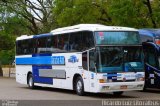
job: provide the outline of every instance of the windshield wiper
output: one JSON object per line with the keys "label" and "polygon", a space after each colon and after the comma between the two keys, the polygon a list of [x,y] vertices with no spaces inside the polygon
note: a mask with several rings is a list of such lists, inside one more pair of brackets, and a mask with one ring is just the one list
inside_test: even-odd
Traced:
{"label": "windshield wiper", "polygon": [[132,64],[128,64],[129,67],[135,72],[136,72],[135,68],[130,65]]}
{"label": "windshield wiper", "polygon": [[115,58],[109,63],[108,64],[109,67],[110,65],[118,60],[122,59],[123,57],[124,52],[120,52],[122,53],[117,54],[117,56],[115,56]]}

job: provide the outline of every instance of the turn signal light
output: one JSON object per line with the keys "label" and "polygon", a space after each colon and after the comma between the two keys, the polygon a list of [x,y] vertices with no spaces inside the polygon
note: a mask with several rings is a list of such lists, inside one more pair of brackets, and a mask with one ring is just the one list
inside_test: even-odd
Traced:
{"label": "turn signal light", "polygon": [[160,39],[155,39],[155,43],[158,45],[160,45]]}
{"label": "turn signal light", "polygon": [[106,83],[106,80],[104,79],[99,79],[99,83]]}

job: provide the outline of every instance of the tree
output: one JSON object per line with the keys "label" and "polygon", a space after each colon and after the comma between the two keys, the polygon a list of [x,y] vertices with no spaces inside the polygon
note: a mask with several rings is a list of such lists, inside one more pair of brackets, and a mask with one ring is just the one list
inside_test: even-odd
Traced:
{"label": "tree", "polygon": [[149,0],[143,0],[143,3],[147,6],[148,10],[148,14],[151,20],[153,27],[153,28],[157,28],[157,24],[153,16],[153,10],[151,5],[151,1]]}
{"label": "tree", "polygon": [[[159,28],[160,26],[160,19],[159,21],[160,17],[160,10],[159,12],[160,8],[160,0],[151,0],[153,1],[149,1],[151,6],[150,7],[152,12],[151,12],[149,16],[152,17],[152,21],[151,19],[152,23],[152,26],[155,27]],[[149,6],[148,9],[149,11]]]}
{"label": "tree", "polygon": [[159,20],[160,14],[159,16],[160,1],[158,0],[110,0],[55,0],[54,4],[55,4],[53,11],[56,18],[57,24],[60,27],[72,25],[82,23],[98,23],[106,25],[110,25],[123,26],[139,28],[149,27],[153,27],[154,28],[159,27]]}
{"label": "tree", "polygon": [[52,12],[53,0],[38,0],[35,2],[31,0],[5,0],[5,2],[4,2],[6,5],[8,10],[12,11],[13,13],[14,14],[15,14],[23,18],[27,23],[28,24],[23,24],[23,26],[27,28],[31,31],[30,34],[37,34],[47,32],[51,30],[54,22],[54,18],[52,14]]}
{"label": "tree", "polygon": [[62,27],[72,25],[83,23],[101,23],[111,25],[112,21],[111,17],[108,14],[107,10],[105,6],[106,2],[98,0],[97,1],[89,0],[55,0],[54,4],[55,4],[54,8],[53,9],[54,14],[56,18],[56,21],[59,27]]}
{"label": "tree", "polygon": [[[15,52],[11,52],[9,51],[13,51],[14,48],[15,36],[19,36],[25,34],[29,35],[32,34],[37,34],[47,32],[51,30],[53,26],[54,20],[54,16],[53,18],[52,11],[53,1],[51,0],[37,0],[37,2],[33,2],[32,0],[4,0],[0,1],[0,43],[0,54],[3,54],[5,50],[11,54],[11,55]],[[0,73],[2,73],[2,68],[0,63]],[[0,62],[1,64],[1,59]]]}
{"label": "tree", "polygon": [[[20,29],[22,29],[17,22],[21,21],[20,19],[15,16],[17,15],[14,15],[9,12],[8,11],[5,5],[3,5],[5,4],[0,2],[1,3],[0,12],[1,17],[0,18],[0,55],[5,49],[5,53],[4,51],[5,55],[8,51],[12,51],[14,48],[15,35],[19,33],[16,32],[19,32]],[[0,75],[1,77],[3,73],[1,72],[3,72],[2,69],[2,62],[0,58]],[[12,55],[15,53],[13,52],[11,53],[9,54]],[[19,27],[21,28],[18,28]]]}
{"label": "tree", "polygon": [[147,10],[143,5],[143,2],[139,0],[109,0],[108,3],[109,14],[112,18],[113,25],[123,26],[132,27],[141,28],[139,27],[144,27],[148,26],[149,22],[148,24],[146,17],[146,14],[145,14]]}

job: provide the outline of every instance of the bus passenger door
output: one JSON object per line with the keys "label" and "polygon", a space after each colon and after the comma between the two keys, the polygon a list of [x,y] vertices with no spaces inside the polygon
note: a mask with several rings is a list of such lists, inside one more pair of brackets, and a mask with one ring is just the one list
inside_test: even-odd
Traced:
{"label": "bus passenger door", "polygon": [[88,92],[90,91],[90,87],[88,86],[90,82],[89,81],[89,77],[88,64],[88,59],[89,61],[88,53],[90,52],[86,51],[82,53],[82,60],[83,74],[82,74],[84,85],[84,90]]}
{"label": "bus passenger door", "polygon": [[96,83],[97,79],[96,81],[97,77],[95,63],[95,52],[96,54],[95,49],[92,49],[88,51],[89,53],[89,64],[88,62],[89,66],[89,77],[90,83],[89,84],[91,93],[92,92],[96,91],[96,86],[97,88]]}
{"label": "bus passenger door", "polygon": [[157,52],[155,44],[151,43],[144,43],[143,46],[145,62],[145,87],[155,87],[157,86],[159,82],[158,83],[159,76],[158,72],[159,74],[158,65],[159,67],[158,63],[158,59]]}

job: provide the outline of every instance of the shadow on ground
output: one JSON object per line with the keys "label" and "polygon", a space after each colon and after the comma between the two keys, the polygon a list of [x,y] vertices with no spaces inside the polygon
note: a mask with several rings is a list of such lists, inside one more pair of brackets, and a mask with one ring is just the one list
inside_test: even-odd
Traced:
{"label": "shadow on ground", "polygon": [[146,92],[151,93],[157,93],[155,94],[159,93],[160,95],[160,89],[150,88],[148,88],[144,91],[138,91],[140,92],[144,92],[148,93]]}
{"label": "shadow on ground", "polygon": [[[137,98],[139,97],[131,96],[126,96],[124,92],[124,94],[120,96],[116,96],[110,93],[87,93],[86,92],[85,97],[88,97],[100,99],[124,99],[122,98],[126,99],[127,97],[127,99],[132,98]],[[36,87],[35,89],[31,89],[32,90],[39,90],[44,91],[55,92],[67,94],[76,95],[78,96],[75,91],[62,89],[55,88],[41,87]],[[24,89],[29,89],[28,87],[20,87]]]}

